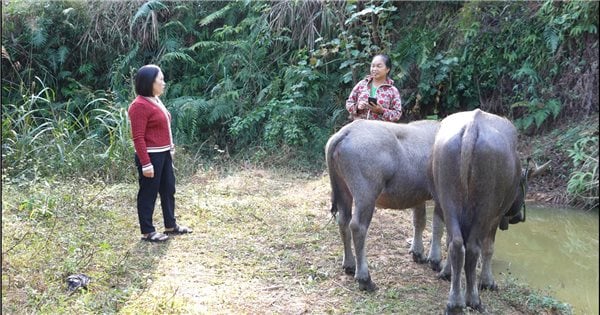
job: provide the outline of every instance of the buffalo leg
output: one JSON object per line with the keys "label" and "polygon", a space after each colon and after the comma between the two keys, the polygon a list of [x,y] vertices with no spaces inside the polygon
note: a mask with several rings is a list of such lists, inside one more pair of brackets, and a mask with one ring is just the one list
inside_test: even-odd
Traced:
{"label": "buffalo leg", "polygon": [[466,287],[466,305],[474,309],[480,311],[484,311],[481,303],[477,286],[476,269],[477,264],[481,251],[480,246],[476,240],[470,240],[467,244],[465,256],[465,265]]}
{"label": "buffalo leg", "polygon": [[418,263],[422,263],[426,262],[424,255],[424,251],[423,240],[422,236],[426,223],[426,211],[425,202],[411,209],[413,210],[413,239],[410,251],[412,255],[413,261]]}
{"label": "buffalo leg", "polygon": [[[443,219],[438,213],[437,208],[433,215],[432,222],[432,238],[431,242],[430,251],[427,260],[432,270],[440,272],[441,268],[441,239],[443,234],[444,224]],[[440,206],[436,203],[435,208]]]}
{"label": "buffalo leg", "polygon": [[[448,251],[449,251],[449,259],[451,266],[452,275],[451,276],[451,283],[448,301],[446,311],[449,314],[458,314],[462,313],[464,307],[466,306],[464,298],[461,288],[461,273],[463,269],[465,260],[465,248],[461,232],[458,224],[455,220],[447,225],[448,236],[450,239]],[[449,220],[449,217],[444,219]]]}
{"label": "buffalo leg", "polygon": [[442,270],[439,272],[438,277],[440,279],[447,280],[445,281],[450,281],[451,277],[451,269],[452,267],[449,255],[450,242],[450,238],[448,235],[446,243],[446,249],[448,253],[448,256],[443,266]]}
{"label": "buffalo leg", "polygon": [[352,251],[352,234],[349,227],[350,222],[352,214],[351,202],[348,203],[343,201],[339,201],[337,205],[339,210],[337,218],[340,234],[343,244],[344,249],[344,253],[342,267],[345,273],[349,275],[354,275],[356,266],[355,258]]}
{"label": "buffalo leg", "polygon": [[355,210],[350,223],[350,228],[352,232],[352,237],[356,254],[356,268],[355,279],[359,282],[359,290],[374,291],[377,289],[376,285],[371,281],[366,258],[366,240],[368,228],[370,224],[374,210],[375,200],[369,203],[355,203]]}
{"label": "buffalo leg", "polygon": [[494,279],[491,266],[493,262],[491,262],[494,250],[495,235],[498,229],[494,227],[490,232],[488,236],[484,238],[483,242],[482,261],[482,266],[479,284],[479,288],[482,289],[496,290],[497,286]]}

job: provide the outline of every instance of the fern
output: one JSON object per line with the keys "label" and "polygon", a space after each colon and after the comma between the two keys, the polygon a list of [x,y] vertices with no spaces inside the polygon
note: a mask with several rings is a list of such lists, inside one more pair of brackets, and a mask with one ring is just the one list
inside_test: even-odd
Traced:
{"label": "fern", "polygon": [[208,124],[206,117],[206,113],[211,104],[203,98],[187,96],[177,98],[167,101],[167,106],[172,114],[173,120],[173,135],[178,143],[183,144],[192,144],[199,140],[198,135],[202,127],[206,128]]}
{"label": "fern", "polygon": [[165,51],[168,52],[175,52],[179,50],[184,50],[180,48],[182,45],[180,41],[176,38],[166,36],[166,38],[163,42],[162,45]]}
{"label": "fern", "polygon": [[207,119],[208,123],[213,124],[221,120],[225,120],[231,118],[235,112],[236,106],[235,107],[236,102],[222,100],[218,101],[213,101],[212,103],[213,105]]}
{"label": "fern", "polygon": [[560,39],[560,37],[557,31],[557,30],[552,27],[546,27],[543,32],[543,35],[546,46],[551,54],[555,52],[558,47]]}
{"label": "fern", "polygon": [[94,66],[93,64],[89,63],[85,63],[80,65],[77,71],[78,73],[86,75],[90,75],[93,74]]}
{"label": "fern", "polygon": [[222,43],[221,43],[217,41],[199,41],[192,45],[193,46],[188,47],[188,50],[193,51],[194,51],[199,48],[212,49],[217,48],[222,46]]}
{"label": "fern", "polygon": [[231,10],[232,6],[231,4],[227,4],[226,6],[210,14],[202,19],[199,23],[200,26],[204,26],[208,25],[212,23],[216,20],[223,17],[224,16]]}
{"label": "fern", "polygon": [[57,61],[61,64],[65,63],[66,60],[69,53],[69,48],[65,46],[60,46],[58,50],[57,51]]}
{"label": "fern", "polygon": [[48,34],[45,28],[37,28],[33,30],[32,29],[32,33],[31,42],[34,47],[39,48],[43,46],[47,43],[48,38]]}
{"label": "fern", "polygon": [[188,28],[180,21],[168,21],[163,27],[164,30],[169,30],[174,29],[171,31],[175,32],[179,32],[178,31],[185,33],[189,32],[188,31]]}
{"label": "fern", "polygon": [[192,57],[187,54],[183,52],[171,52],[166,54],[165,54],[159,59],[159,63],[163,63],[161,62],[167,63],[175,61],[182,61],[188,63],[195,64],[196,62]]}

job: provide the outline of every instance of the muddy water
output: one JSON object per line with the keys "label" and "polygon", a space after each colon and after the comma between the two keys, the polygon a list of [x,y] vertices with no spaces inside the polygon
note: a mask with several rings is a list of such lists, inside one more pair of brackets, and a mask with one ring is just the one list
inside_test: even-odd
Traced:
{"label": "muddy water", "polygon": [[549,291],[551,295],[564,302],[571,304],[575,314],[599,314],[599,219],[597,213],[567,209],[545,208],[528,204],[526,222],[515,225],[511,225],[508,231],[497,231],[495,250],[493,260],[493,270],[499,280],[507,275],[521,283],[525,283],[532,287]]}

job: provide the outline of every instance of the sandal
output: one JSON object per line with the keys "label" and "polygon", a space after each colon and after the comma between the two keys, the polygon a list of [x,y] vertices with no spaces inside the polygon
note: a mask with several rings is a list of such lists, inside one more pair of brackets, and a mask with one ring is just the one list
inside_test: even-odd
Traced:
{"label": "sandal", "polygon": [[141,240],[151,242],[163,242],[167,240],[168,240],[169,237],[166,235],[162,233],[154,231],[154,232],[149,233],[147,236],[143,236],[141,239]]}
{"label": "sandal", "polygon": [[191,233],[193,232],[191,229],[185,226],[182,226],[176,225],[173,229],[164,231],[165,234],[175,234],[175,235]]}

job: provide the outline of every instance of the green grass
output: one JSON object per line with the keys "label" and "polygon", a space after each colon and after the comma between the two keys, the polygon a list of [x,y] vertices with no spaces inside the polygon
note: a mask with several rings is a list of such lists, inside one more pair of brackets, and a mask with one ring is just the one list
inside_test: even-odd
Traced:
{"label": "green grass", "polygon": [[[135,188],[130,185],[105,185],[101,183],[88,183],[84,178],[67,182],[43,181],[30,184],[5,180],[3,184],[2,201],[2,220],[3,276],[2,281],[3,313],[61,313],[75,310],[79,313],[110,313],[120,308],[132,292],[143,289],[145,279],[152,275],[151,269],[168,247],[149,247],[138,244],[137,219],[134,204]],[[66,290],[66,277],[76,273],[84,273],[93,278],[87,292],[71,294]]]}
{"label": "green grass", "polygon": [[[342,248],[337,228],[329,214],[329,186],[327,176],[280,169],[270,170],[236,166],[213,165],[189,176],[180,176],[176,196],[178,221],[194,228],[193,234],[174,237],[165,244],[151,244],[140,241],[135,204],[136,182],[108,185],[83,180],[57,181],[41,181],[31,184],[5,178],[3,189],[3,243],[2,314],[59,313],[97,314],[102,313],[142,314],[155,313],[184,314],[286,314],[304,313],[327,314],[440,314],[445,307],[449,284],[436,278],[436,274],[426,266],[413,263],[406,240],[412,236],[410,211],[378,210],[371,224],[367,248],[371,274],[380,289],[373,293],[361,292],[353,279],[343,274],[341,267]],[[511,314],[569,314],[556,301],[532,290],[501,282],[500,292],[482,292],[482,299],[492,313]],[[88,291],[67,292],[65,278],[72,273],[85,273],[93,278]],[[154,216],[157,228],[162,230],[160,210],[158,206]]]}

